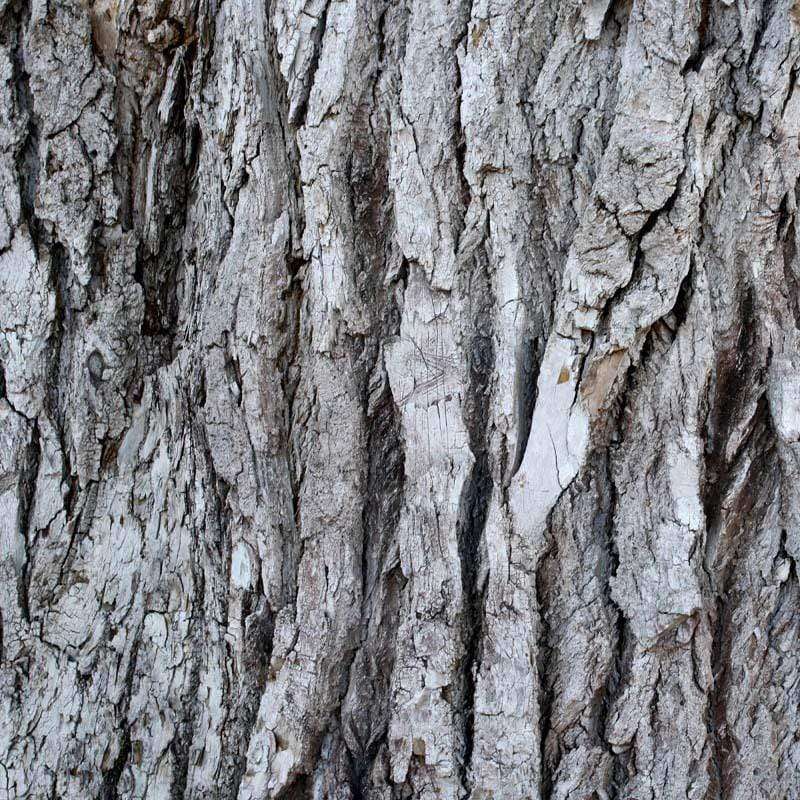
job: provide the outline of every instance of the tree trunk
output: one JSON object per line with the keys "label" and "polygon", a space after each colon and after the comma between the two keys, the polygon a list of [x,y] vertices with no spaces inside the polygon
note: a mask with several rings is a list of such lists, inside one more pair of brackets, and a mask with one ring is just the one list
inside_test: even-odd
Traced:
{"label": "tree trunk", "polygon": [[0,0],[0,359],[0,651],[0,798],[292,800],[656,800],[777,800],[800,797],[800,267],[798,233],[800,5],[783,0]]}

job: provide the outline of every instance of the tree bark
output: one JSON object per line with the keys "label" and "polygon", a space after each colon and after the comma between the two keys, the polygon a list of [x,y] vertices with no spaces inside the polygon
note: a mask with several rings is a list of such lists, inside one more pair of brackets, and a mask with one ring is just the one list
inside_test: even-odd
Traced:
{"label": "tree bark", "polygon": [[0,0],[0,442],[0,798],[376,800],[736,800],[800,798],[800,269],[798,231],[800,4],[788,0]]}

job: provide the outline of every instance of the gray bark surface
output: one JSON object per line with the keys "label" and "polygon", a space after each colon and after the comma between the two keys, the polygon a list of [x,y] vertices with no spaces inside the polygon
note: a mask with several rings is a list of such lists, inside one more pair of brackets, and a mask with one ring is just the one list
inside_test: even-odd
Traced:
{"label": "gray bark surface", "polygon": [[744,800],[800,798],[800,264],[798,238],[800,4],[789,0],[0,0],[0,798],[291,800]]}

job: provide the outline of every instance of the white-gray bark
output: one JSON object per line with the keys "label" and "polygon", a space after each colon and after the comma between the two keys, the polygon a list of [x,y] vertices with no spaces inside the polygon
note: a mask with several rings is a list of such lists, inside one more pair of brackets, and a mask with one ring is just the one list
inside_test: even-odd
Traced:
{"label": "white-gray bark", "polygon": [[782,0],[0,0],[0,537],[0,798],[289,800],[738,800],[800,798],[800,264],[798,238],[800,3]]}

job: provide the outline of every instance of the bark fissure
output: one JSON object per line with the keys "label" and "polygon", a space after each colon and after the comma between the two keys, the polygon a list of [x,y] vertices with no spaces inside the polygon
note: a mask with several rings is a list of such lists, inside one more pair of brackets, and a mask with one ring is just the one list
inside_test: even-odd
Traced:
{"label": "bark fissure", "polygon": [[487,433],[480,422],[486,418],[491,375],[494,368],[494,356],[491,327],[478,326],[479,333],[472,340],[468,358],[470,380],[468,406],[466,414],[471,450],[475,460],[461,497],[457,531],[463,601],[463,625],[464,653],[461,671],[461,705],[463,717],[463,755],[461,779],[466,793],[470,791],[469,771],[474,744],[475,677],[480,667],[480,650],[484,613],[483,609],[484,589],[479,582],[480,570],[484,568],[483,537],[490,503],[494,488],[487,449]]}

